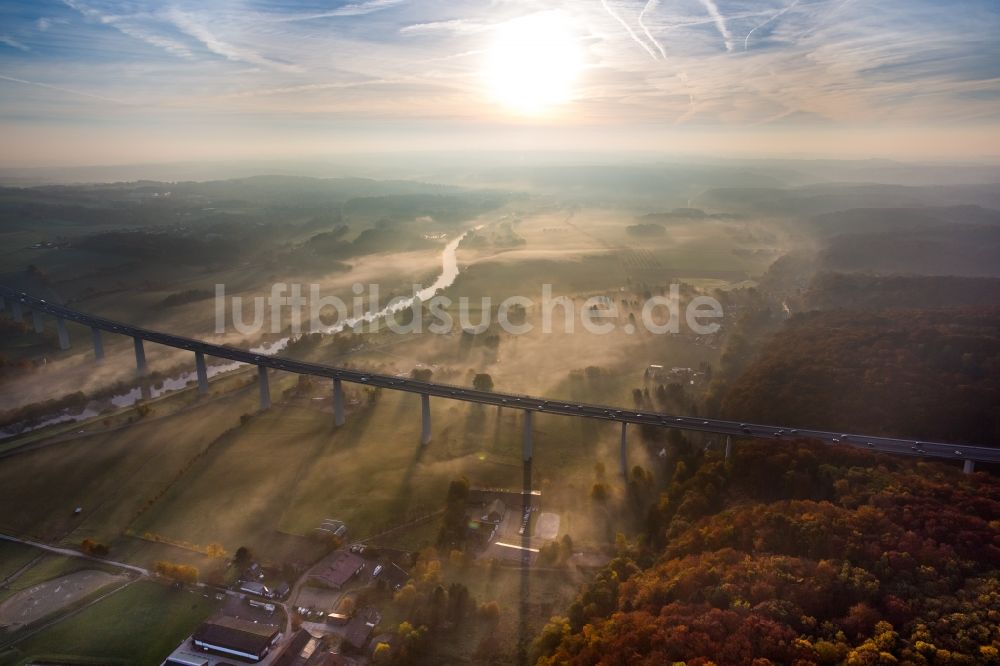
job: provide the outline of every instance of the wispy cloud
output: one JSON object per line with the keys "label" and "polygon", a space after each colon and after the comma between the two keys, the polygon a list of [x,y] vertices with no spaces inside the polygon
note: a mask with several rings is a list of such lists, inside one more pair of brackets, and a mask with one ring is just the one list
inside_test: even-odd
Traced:
{"label": "wispy cloud", "polygon": [[283,16],[277,20],[290,22],[295,21],[308,21],[327,18],[362,16],[394,7],[403,3],[406,0],[370,0],[366,2],[353,3],[328,11],[294,14]]}
{"label": "wispy cloud", "polygon": [[8,35],[0,35],[0,44],[26,52],[31,50],[28,46]]}
{"label": "wispy cloud", "polygon": [[[175,56],[186,58],[194,57],[191,49],[185,44],[158,31],[154,28],[144,27],[143,23],[152,23],[151,16],[140,14],[122,14],[106,12],[77,0],[62,0],[65,4],[85,17],[102,25],[110,26],[125,35],[161,49]],[[38,21],[46,21],[44,28],[39,22],[39,29],[46,30],[52,25],[52,20],[43,18]]]}
{"label": "wispy cloud", "polygon": [[721,13],[716,3],[712,0],[700,0],[715,24],[720,34],[723,38],[726,50],[730,52],[733,51],[734,45],[732,36],[727,25],[726,19]]}
{"label": "wispy cloud", "polygon": [[746,35],[744,45],[744,51],[748,50],[748,45],[750,38],[755,31],[775,21],[788,12],[793,9],[799,4],[800,0],[793,0],[793,2],[764,21],[754,26]]}
{"label": "wispy cloud", "polygon": [[608,5],[607,0],[600,0],[605,11],[621,25],[627,33],[629,37],[645,51],[652,59],[656,60],[656,55],[650,47],[639,37],[628,23]]}
{"label": "wispy cloud", "polygon": [[449,19],[451,20],[435,21],[405,25],[399,29],[400,34],[442,33],[463,34],[473,34],[485,31],[492,27],[490,24],[462,19]]}
{"label": "wispy cloud", "polygon": [[649,40],[656,48],[662,58],[666,59],[666,54],[664,49],[658,40],[653,35],[643,20],[647,12],[651,12],[655,10],[659,3],[659,0],[648,0],[647,2],[641,11],[638,18],[638,23],[646,36]]}
{"label": "wispy cloud", "polygon": [[219,37],[209,26],[210,21],[202,17],[175,8],[170,10],[166,14],[167,18],[182,32],[195,39],[211,52],[232,61],[242,62],[269,68],[288,70],[297,69],[293,64],[278,61],[263,55],[251,48],[236,44]]}
{"label": "wispy cloud", "polygon": [[0,74],[0,80],[19,84],[41,88],[79,97],[83,97],[98,101],[111,103],[117,105],[128,106],[128,103],[102,95],[90,93],[61,86],[53,85]]}

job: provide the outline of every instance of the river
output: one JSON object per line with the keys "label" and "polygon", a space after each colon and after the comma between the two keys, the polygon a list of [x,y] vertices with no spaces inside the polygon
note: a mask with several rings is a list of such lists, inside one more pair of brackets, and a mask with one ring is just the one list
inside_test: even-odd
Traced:
{"label": "river", "polygon": [[[350,318],[319,330],[323,335],[333,335],[361,323],[368,323],[411,307],[418,297],[422,302],[428,300],[439,291],[452,285],[460,273],[457,257],[457,249],[467,232],[446,243],[441,256],[441,272],[431,285],[418,291],[416,296],[398,300],[376,311],[369,311],[358,317]],[[129,391],[112,397],[108,402],[116,408],[129,407],[145,397],[157,398],[169,392],[182,389],[197,381],[197,373],[193,370],[175,377],[166,378],[155,386],[134,386]],[[99,416],[100,411],[89,405],[77,413],[66,411],[33,424],[14,424],[0,430],[0,440],[5,438],[57,424],[83,421]],[[250,348],[252,352],[263,355],[274,355],[285,349],[292,340],[291,336]],[[238,369],[244,364],[237,362],[228,362],[207,366],[207,372],[209,378]]]}

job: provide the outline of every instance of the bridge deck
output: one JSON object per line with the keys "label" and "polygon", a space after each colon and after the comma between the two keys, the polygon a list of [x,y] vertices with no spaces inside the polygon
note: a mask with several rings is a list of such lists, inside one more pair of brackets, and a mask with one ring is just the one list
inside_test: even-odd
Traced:
{"label": "bridge deck", "polygon": [[84,313],[0,286],[0,296],[19,302],[23,307],[101,330],[224,359],[294,373],[335,379],[370,386],[456,400],[562,415],[633,424],[672,428],[731,436],[776,439],[799,437],[817,439],[825,443],[847,445],[893,454],[981,462],[1000,462],[1000,448],[867,435],[710,419],[551,399],[521,394],[478,390],[473,388],[385,375],[259,354],[246,350],[152,330]]}

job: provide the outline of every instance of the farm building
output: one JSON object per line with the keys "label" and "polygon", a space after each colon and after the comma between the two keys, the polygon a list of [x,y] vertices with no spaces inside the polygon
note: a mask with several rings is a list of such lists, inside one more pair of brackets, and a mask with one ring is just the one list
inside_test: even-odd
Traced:
{"label": "farm building", "polygon": [[277,627],[225,616],[203,623],[192,636],[194,646],[206,652],[234,657],[251,662],[257,662],[264,658],[278,641],[281,635]]}
{"label": "farm building", "polygon": [[337,663],[336,656],[329,651],[323,640],[315,637],[305,630],[301,628],[294,636],[284,651],[270,663],[274,666],[333,666]]}
{"label": "farm building", "polygon": [[328,587],[332,589],[340,589],[348,582],[363,570],[365,565],[365,560],[358,555],[347,551],[337,551],[318,564],[310,573],[308,579],[311,584]]}
{"label": "farm building", "polygon": [[501,522],[507,508],[501,499],[497,498],[487,504],[484,508],[481,520],[488,523],[497,524]]}
{"label": "farm building", "polygon": [[252,581],[244,582],[240,585],[240,591],[244,593],[266,598],[273,598],[273,594],[269,588],[260,582]]}
{"label": "farm building", "polygon": [[380,575],[382,580],[384,580],[390,590],[397,590],[407,583],[410,579],[410,574],[395,563],[390,563],[383,568],[383,570]]}
{"label": "farm building", "polygon": [[381,620],[381,615],[375,608],[366,608],[356,614],[349,624],[345,633],[345,640],[347,644],[357,650],[363,649],[375,628]]}
{"label": "farm building", "polygon": [[161,666],[209,666],[209,660],[203,655],[191,652],[181,647],[176,650],[163,662]]}

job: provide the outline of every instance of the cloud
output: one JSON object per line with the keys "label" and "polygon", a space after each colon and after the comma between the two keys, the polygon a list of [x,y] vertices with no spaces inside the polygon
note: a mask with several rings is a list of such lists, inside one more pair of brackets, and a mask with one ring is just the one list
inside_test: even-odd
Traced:
{"label": "cloud", "polygon": [[235,44],[225,40],[216,35],[208,26],[209,21],[187,12],[175,8],[168,11],[166,15],[173,24],[182,32],[197,40],[206,48],[213,53],[232,61],[237,61],[269,68],[285,70],[293,70],[297,69],[294,65],[269,58],[252,49]]}
{"label": "cloud", "polygon": [[[77,0],[63,0],[64,4],[78,12],[85,17],[102,25],[110,26],[125,35],[161,49],[175,56],[186,58],[192,58],[193,54],[190,48],[185,44],[177,40],[162,34],[154,28],[144,26],[143,23],[154,23],[148,15],[121,15],[104,12]],[[38,27],[44,30],[51,26],[51,20],[39,19],[39,21],[46,20],[46,28]]]}
{"label": "cloud", "polygon": [[607,14],[614,18],[625,30],[631,39],[636,43],[654,60],[656,60],[656,55],[650,47],[643,41],[642,41],[631,27],[621,16],[611,9],[606,0],[601,0],[602,5]]}
{"label": "cloud", "polygon": [[404,26],[399,29],[400,34],[438,33],[440,32],[456,34],[472,34],[485,31],[490,29],[492,25],[475,21],[471,21],[462,19],[449,19],[451,20],[436,21],[412,24]]}
{"label": "cloud", "polygon": [[27,52],[31,50],[28,46],[8,35],[0,35],[0,44],[23,51]]}
{"label": "cloud", "polygon": [[308,21],[327,18],[362,16],[394,7],[403,3],[406,0],[370,0],[366,2],[353,3],[328,11],[288,15],[280,17],[276,20],[289,22],[300,21]]}
{"label": "cloud", "polygon": [[167,37],[145,28],[139,24],[118,18],[108,23],[122,33],[156,47],[160,48],[173,55],[189,59],[195,57],[189,46],[177,40]]}
{"label": "cloud", "polygon": [[0,74],[0,80],[15,83],[37,87],[59,92],[75,96],[87,98],[104,102],[109,102],[118,105],[128,106],[128,103],[102,95],[90,93],[60,86],[34,81],[27,80],[15,77]]}
{"label": "cloud", "polygon": [[732,35],[729,30],[725,19],[719,10],[714,0],[701,0],[701,2],[711,17],[724,41],[725,47],[727,51],[732,52],[734,47]]}
{"label": "cloud", "polygon": [[657,49],[663,59],[666,59],[666,54],[664,49],[662,46],[656,39],[645,24],[643,19],[646,13],[654,11],[659,4],[659,0],[648,0],[639,15],[638,19],[638,23],[646,36]]}
{"label": "cloud", "polygon": [[799,4],[800,0],[793,0],[793,2],[766,20],[753,27],[747,34],[745,38],[744,48],[745,52],[748,48],[748,43],[751,36],[756,30],[769,24],[776,20],[794,8]]}

